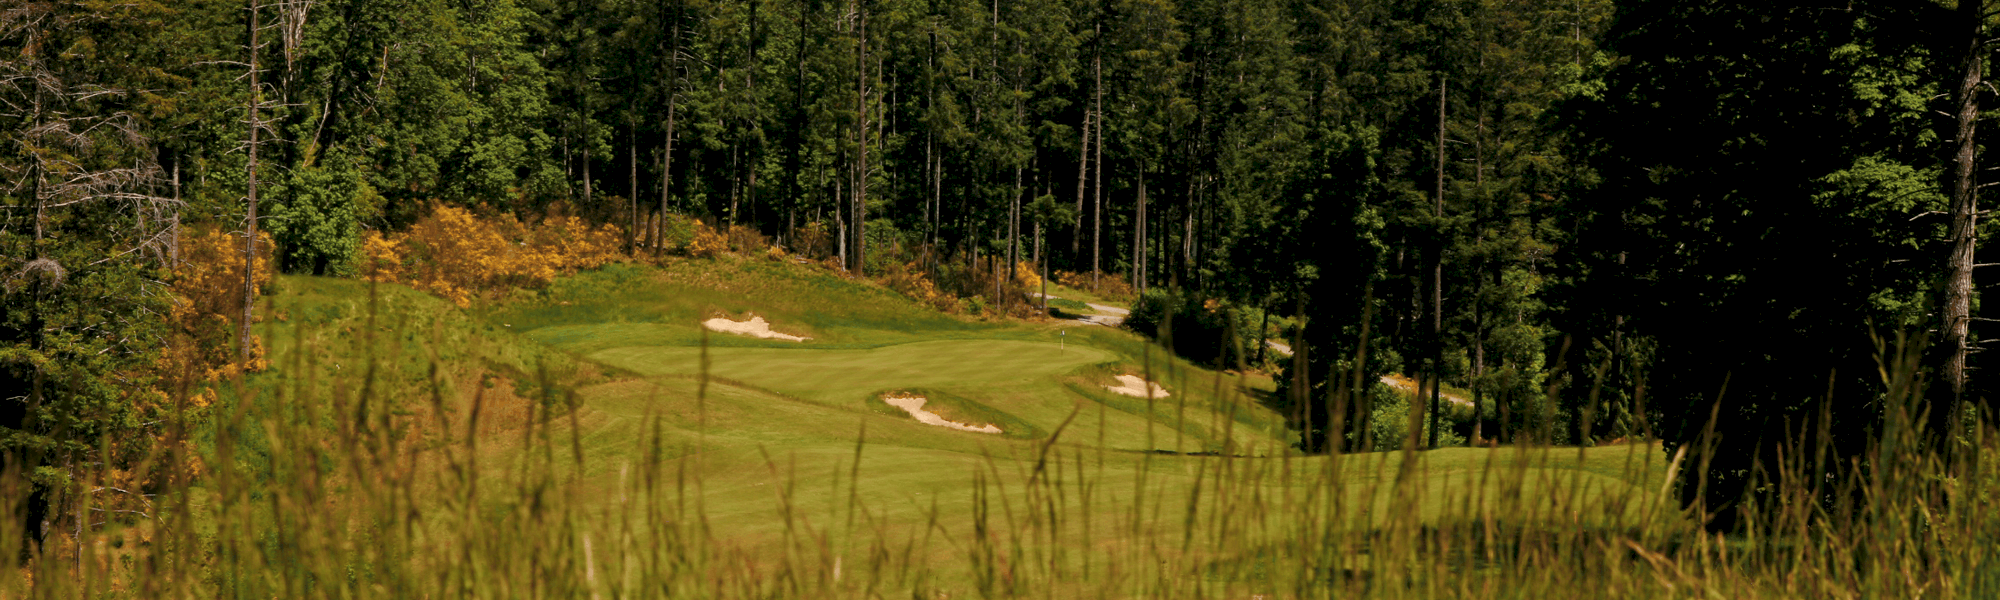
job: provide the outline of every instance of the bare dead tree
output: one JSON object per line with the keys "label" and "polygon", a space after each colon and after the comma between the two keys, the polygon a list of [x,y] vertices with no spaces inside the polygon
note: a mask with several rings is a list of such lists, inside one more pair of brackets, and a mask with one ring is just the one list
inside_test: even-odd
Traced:
{"label": "bare dead tree", "polygon": [[[169,215],[177,215],[178,202],[154,193],[164,180],[148,139],[134,114],[119,108],[129,91],[104,84],[74,81],[57,49],[63,43],[58,36],[106,18],[62,1],[22,2],[0,10],[0,42],[22,48],[0,60],[0,124],[5,124],[6,147],[0,150],[0,182],[10,198],[25,200],[30,206],[10,206],[0,222],[0,234],[19,228],[31,230],[33,243],[24,248],[0,247],[0,259],[11,264],[5,279],[9,290],[33,278],[56,284],[68,270],[114,261],[164,257],[173,253]],[[112,231],[99,228],[94,232],[119,240],[108,255],[92,263],[65,266],[46,252],[46,243],[75,214],[85,211],[108,212],[121,217]],[[15,216],[24,212],[31,213],[25,224]]]}
{"label": "bare dead tree", "polygon": [[[178,202],[156,195],[163,176],[139,119],[125,109],[133,95],[114,84],[86,80],[95,70],[64,52],[84,31],[106,29],[116,9],[52,0],[15,0],[0,7],[0,91],[0,303],[23,318],[20,338],[0,339],[9,359],[3,364],[31,381],[27,390],[0,390],[0,401],[38,407],[57,416],[54,422],[32,418],[21,423],[28,435],[58,436],[65,419],[87,419],[74,378],[111,376],[77,364],[79,354],[139,358],[151,342],[131,334],[130,322],[149,317],[144,299],[161,297],[165,284],[141,275],[138,289],[108,299],[88,287],[93,276],[122,270],[129,274],[171,259]],[[91,450],[68,446],[27,447],[25,462],[74,472],[102,462],[90,458]],[[75,501],[80,491],[49,490],[49,508],[37,525],[38,535],[47,535],[65,512],[58,504],[84,505]],[[88,523],[79,512],[75,525],[80,540]]]}
{"label": "bare dead tree", "polygon": [[264,126],[261,117],[262,95],[259,60],[261,25],[259,0],[248,0],[250,39],[248,49],[248,131],[245,149],[247,156],[247,173],[244,262],[243,271],[243,307],[239,333],[239,358],[247,364],[250,356],[251,338],[256,293],[254,276],[257,253],[258,199],[259,190],[258,153],[261,144],[260,135]]}

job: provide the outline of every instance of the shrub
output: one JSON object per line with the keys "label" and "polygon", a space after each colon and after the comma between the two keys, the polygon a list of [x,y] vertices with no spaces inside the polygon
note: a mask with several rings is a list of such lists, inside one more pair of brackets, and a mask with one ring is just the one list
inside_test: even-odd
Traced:
{"label": "shrub", "polygon": [[1124,323],[1125,327],[1141,334],[1158,338],[1164,333],[1176,353],[1192,361],[1215,366],[1229,366],[1248,358],[1238,356],[1239,349],[1253,355],[1257,342],[1256,325],[1244,317],[1242,311],[1221,300],[1156,288],[1147,291],[1135,302]]}
{"label": "shrub", "polygon": [[699,220],[684,215],[668,214],[663,217],[655,217],[658,241],[664,251],[676,254],[688,254],[703,225]]}
{"label": "shrub", "polygon": [[923,241],[923,235],[920,231],[898,229],[892,219],[879,219],[866,222],[866,272],[879,273],[895,264],[902,263],[928,264],[933,254],[933,249]]}
{"label": "shrub", "polygon": [[367,275],[371,280],[403,282],[467,307],[473,295],[510,287],[542,287],[561,274],[601,266],[618,258],[624,234],[615,226],[609,225],[594,228],[576,216],[550,215],[537,226],[529,226],[508,215],[483,219],[462,208],[437,204],[431,214],[402,234],[383,235],[380,231],[370,231],[362,242],[368,258]]}
{"label": "shrub", "polygon": [[267,226],[277,244],[273,249],[285,271],[328,275],[351,275],[361,243],[361,222],[379,213],[383,200],[362,174],[352,169],[343,156],[329,156],[321,163],[292,171],[275,186]]}
{"label": "shrub", "polygon": [[[1368,387],[1372,408],[1369,431],[1374,440],[1374,447],[1380,449],[1393,449],[1402,447],[1409,430],[1412,407],[1411,397],[1401,393],[1380,382],[1375,382]],[[1457,432],[1459,423],[1469,423],[1471,410],[1449,401],[1442,401],[1438,432],[1438,447],[1464,446],[1466,442],[1465,436]],[[1423,415],[1418,447],[1425,447],[1430,433],[1430,419]],[[1350,440],[1350,443],[1358,443],[1362,440]]]}
{"label": "shrub", "polygon": [[1110,273],[1097,273],[1095,279],[1092,272],[1058,271],[1051,272],[1054,280],[1064,286],[1079,290],[1087,290],[1107,300],[1120,301],[1132,301],[1134,295],[1133,290],[1123,275]]}
{"label": "shrub", "polygon": [[771,246],[769,239],[755,228],[739,225],[730,225],[727,230],[726,235],[728,246],[733,252],[744,255],[750,255],[764,251]]}
{"label": "shrub", "polygon": [[1036,290],[1042,285],[1042,279],[1038,274],[1038,268],[1029,261],[1021,261],[1016,265],[1015,282],[1024,289]]}
{"label": "shrub", "polygon": [[884,270],[884,274],[880,281],[884,286],[896,291],[911,299],[943,312],[960,312],[962,308],[960,298],[940,290],[916,262],[910,263],[892,263]]}
{"label": "shrub", "polygon": [[[238,324],[243,310],[243,241],[229,232],[206,228],[183,233],[179,240],[180,260],[171,276],[170,286],[175,298],[170,316],[171,330],[157,365],[168,390],[191,389],[189,403],[199,408],[215,401],[215,391],[204,386],[242,373],[243,365],[237,353]],[[260,251],[254,266],[254,284],[262,290],[272,282],[271,235],[259,232]],[[262,340],[252,335],[250,371],[261,371],[266,365]]]}
{"label": "shrub", "polygon": [[989,307],[986,297],[981,295],[976,295],[960,299],[961,311],[967,314],[984,315],[987,311]]}
{"label": "shrub", "polygon": [[800,228],[795,229],[792,235],[792,249],[794,253],[815,261],[826,259],[835,253],[835,242],[827,224],[822,221],[813,221]]}

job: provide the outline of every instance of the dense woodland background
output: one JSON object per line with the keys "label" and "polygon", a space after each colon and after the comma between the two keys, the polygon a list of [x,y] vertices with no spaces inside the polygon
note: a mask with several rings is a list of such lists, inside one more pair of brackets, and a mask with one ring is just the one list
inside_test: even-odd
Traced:
{"label": "dense woodland background", "polygon": [[[195,231],[268,232],[271,245],[244,248],[288,272],[364,276],[363,238],[405,231],[443,206],[533,222],[559,215],[617,227],[641,255],[671,214],[752,229],[793,253],[831,256],[853,273],[923,270],[961,296],[981,289],[947,284],[954,269],[1036,269],[1088,274],[1140,290],[1139,302],[1194,323],[1203,313],[1297,315],[1298,361],[1278,361],[1307,451],[1370,449],[1366,383],[1389,371],[1445,380],[1479,396],[1482,414],[1456,436],[1575,445],[1636,435],[1664,438],[1670,453],[1713,421],[1720,438],[1709,494],[1733,499],[1759,449],[1792,435],[1854,441],[1879,420],[1880,358],[1902,341],[1931,348],[1934,434],[1955,427],[1959,401],[1989,396],[1976,349],[1978,138],[1989,15],[1981,4],[1893,1],[1707,3],[1660,0],[848,0],[17,0],[0,7],[0,341],[0,445],[46,485],[157,425],[185,356],[172,353],[177,279]],[[1264,333],[1243,316],[1222,326],[1255,345]],[[231,336],[194,332],[223,356],[236,353]]]}

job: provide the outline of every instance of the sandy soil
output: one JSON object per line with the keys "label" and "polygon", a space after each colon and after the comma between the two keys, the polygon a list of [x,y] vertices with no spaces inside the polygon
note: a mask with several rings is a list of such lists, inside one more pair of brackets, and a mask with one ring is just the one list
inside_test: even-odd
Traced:
{"label": "sandy soil", "polygon": [[702,323],[706,328],[718,332],[746,335],[767,339],[775,339],[801,342],[812,339],[807,337],[801,337],[775,332],[770,329],[769,323],[760,316],[753,316],[747,321],[739,322],[720,317],[710,319]]}
{"label": "sandy soil", "polygon": [[964,431],[995,434],[1004,433],[1001,429],[989,424],[976,427],[946,420],[938,415],[922,408],[927,403],[927,399],[922,397],[888,397],[883,400],[891,405],[902,409],[920,422],[925,424],[944,427]]}
{"label": "sandy soil", "polygon": [[1156,383],[1150,383],[1137,376],[1129,375],[1118,375],[1117,380],[1123,385],[1117,386],[1105,386],[1110,391],[1128,396],[1145,398],[1147,394],[1147,387],[1150,386],[1154,398],[1164,398],[1169,396],[1168,392],[1162,387]]}

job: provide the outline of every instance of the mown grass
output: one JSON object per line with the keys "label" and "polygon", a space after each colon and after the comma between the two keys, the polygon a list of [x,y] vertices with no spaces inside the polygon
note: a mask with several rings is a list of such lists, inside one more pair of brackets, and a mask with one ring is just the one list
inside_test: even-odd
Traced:
{"label": "mown grass", "polygon": [[[930,312],[895,325],[923,308],[878,289],[793,265],[739,260],[607,269],[467,314],[395,286],[376,287],[373,311],[356,311],[369,286],[330,280],[288,278],[265,328],[274,364],[215,410],[210,440],[197,456],[169,450],[156,458],[201,475],[162,483],[144,515],[107,520],[67,547],[57,537],[19,567],[0,570],[0,595],[11,597],[476,597],[875,598],[882,597],[1491,598],[1988,597],[2000,582],[1990,557],[2000,537],[1991,460],[1945,469],[1892,428],[1878,439],[1861,512],[1825,509],[1814,489],[1776,482],[1772,527],[1728,538],[1703,532],[1700,515],[1668,502],[1674,471],[1701,465],[1674,461],[1653,442],[1591,448],[1500,447],[1305,457],[1290,450],[1280,417],[1244,395],[1270,380],[1204,370],[1158,354],[1145,340],[1109,328],[1077,327],[1051,345],[1058,324],[988,324]],[[829,337],[802,344],[707,336],[693,324],[712,310],[753,312]],[[1019,431],[990,436],[923,425],[878,403],[883,392],[920,392],[962,417],[1007,422]],[[1102,390],[1120,372],[1147,375],[1174,394],[1151,402]],[[1911,394],[1889,385],[1882,402],[1907,407]],[[0,476],[0,491],[19,488],[17,478]]]}

